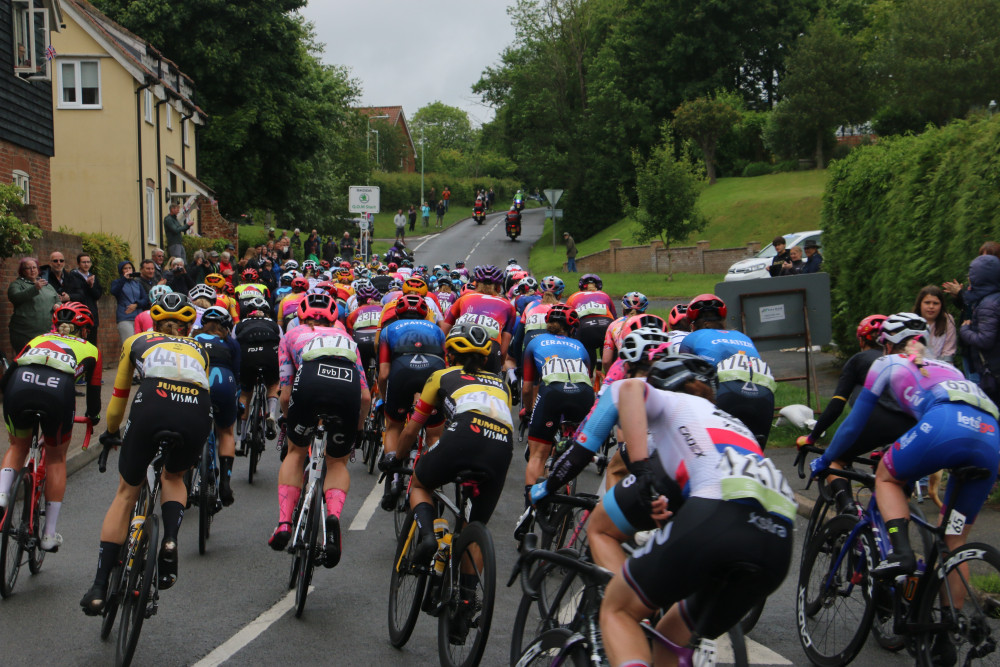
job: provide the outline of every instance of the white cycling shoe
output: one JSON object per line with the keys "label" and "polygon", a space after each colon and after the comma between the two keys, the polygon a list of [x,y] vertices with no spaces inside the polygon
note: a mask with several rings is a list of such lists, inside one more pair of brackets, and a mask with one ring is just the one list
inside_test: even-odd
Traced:
{"label": "white cycling shoe", "polygon": [[57,533],[49,535],[43,535],[40,545],[41,549],[46,552],[57,552],[59,548],[63,543],[63,537]]}
{"label": "white cycling shoe", "polygon": [[0,509],[3,509],[7,507],[9,502],[9,494],[5,493],[0,493]]}

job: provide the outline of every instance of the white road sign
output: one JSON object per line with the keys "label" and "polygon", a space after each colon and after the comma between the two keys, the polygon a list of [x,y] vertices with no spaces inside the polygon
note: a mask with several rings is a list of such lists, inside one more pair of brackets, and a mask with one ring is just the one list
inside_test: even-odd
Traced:
{"label": "white road sign", "polygon": [[349,186],[349,211],[353,213],[380,213],[380,188],[376,186]]}

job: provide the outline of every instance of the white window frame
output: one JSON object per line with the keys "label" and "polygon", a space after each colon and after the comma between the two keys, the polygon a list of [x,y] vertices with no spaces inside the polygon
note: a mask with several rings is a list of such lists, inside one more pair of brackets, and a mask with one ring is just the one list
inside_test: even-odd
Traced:
{"label": "white window frame", "polygon": [[156,205],[157,201],[155,193],[155,188],[147,186],[145,190],[146,219],[147,237],[147,243],[151,245],[157,245],[158,239],[158,217],[156,213]]}
{"label": "white window frame", "polygon": [[153,126],[154,122],[153,111],[154,113],[153,93],[148,89],[144,89],[144,121]]}
{"label": "white window frame", "polygon": [[166,108],[166,126],[168,130],[173,131],[173,119],[172,121],[173,113],[173,109],[171,105],[167,103]]}
{"label": "white window frame", "polygon": [[183,144],[186,146],[190,146],[190,138],[189,129],[190,119],[183,119],[182,122],[182,132]]}
{"label": "white window frame", "polygon": [[15,186],[19,187],[22,191],[20,197],[23,204],[28,206],[30,203],[30,175],[22,170],[15,169],[12,173],[13,177],[12,181]]}
{"label": "white window frame", "polygon": [[[35,8],[32,0],[12,0],[13,40],[13,58],[16,74],[25,78],[35,78],[49,80],[51,75],[50,61],[46,57],[47,47],[51,45],[50,37],[48,9],[42,8]],[[18,34],[26,31],[27,42],[26,49],[29,61],[36,64],[29,66],[19,66],[17,50]],[[38,45],[37,40],[39,32],[36,26],[41,22],[41,33],[44,43]]]}
{"label": "white window frame", "polygon": [[[57,70],[58,74],[57,89],[58,101],[57,108],[64,109],[102,109],[102,88],[100,59],[59,59]],[[98,102],[94,104],[86,104],[82,102],[82,67],[84,63],[94,63],[97,67],[97,80]],[[63,68],[67,65],[72,65],[74,69],[74,78],[77,102],[68,102],[63,99]]]}

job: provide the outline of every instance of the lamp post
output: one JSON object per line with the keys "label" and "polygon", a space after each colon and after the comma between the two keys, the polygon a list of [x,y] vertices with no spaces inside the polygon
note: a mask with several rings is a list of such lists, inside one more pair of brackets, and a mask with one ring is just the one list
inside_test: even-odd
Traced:
{"label": "lamp post", "polygon": [[379,130],[373,129],[369,132],[376,134],[376,166],[380,168],[379,151]]}
{"label": "lamp post", "polygon": [[[377,134],[377,130],[372,130],[370,124],[372,120],[377,119],[386,119],[390,116],[386,114],[381,114],[383,115],[368,116],[368,128],[369,132],[367,136],[367,141],[366,154],[370,161],[370,133],[373,131]],[[377,150],[378,148],[378,139],[377,141]]]}
{"label": "lamp post", "polygon": [[421,147],[421,191],[420,202],[422,207],[424,200],[424,163],[425,143],[424,130],[426,126],[440,126],[442,123],[422,123],[420,128],[421,132],[421,137],[420,141]]}

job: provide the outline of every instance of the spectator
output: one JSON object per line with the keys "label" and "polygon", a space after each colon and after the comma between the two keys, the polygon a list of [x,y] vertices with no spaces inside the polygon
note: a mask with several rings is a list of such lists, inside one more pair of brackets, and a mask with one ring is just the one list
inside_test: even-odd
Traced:
{"label": "spectator", "polygon": [[232,283],[232,277],[234,272],[234,268],[232,262],[232,254],[227,250],[223,251],[219,259],[218,268],[217,272],[222,274],[226,278],[227,282]]}
{"label": "spectator", "polygon": [[789,250],[789,261],[783,262],[780,276],[788,276],[801,274],[804,263],[802,259],[802,249],[796,245]]}
{"label": "spectator", "polygon": [[293,231],[293,235],[290,241],[290,246],[295,249],[302,249],[302,242],[300,238],[300,229],[296,227]]}
{"label": "spectator", "polygon": [[63,255],[60,251],[55,251],[50,254],[50,264],[39,269],[39,277],[47,281],[51,287],[53,287],[59,296],[62,303],[70,301],[70,297],[65,283],[68,277],[68,274],[65,269],[65,260]]}
{"label": "spectator", "polygon": [[278,287],[278,277],[274,270],[275,265],[273,260],[269,258],[265,258],[262,264],[262,268],[259,274],[259,282],[265,285],[270,291],[273,296]]}
{"label": "spectator", "polygon": [[929,285],[919,290],[913,310],[927,321],[928,331],[926,346],[936,359],[952,363],[956,350],[957,331],[953,317],[944,308],[944,293],[942,289],[934,285]]}
{"label": "spectator", "polygon": [[93,266],[90,255],[83,253],[76,256],[77,268],[69,274],[67,283],[70,300],[82,303],[89,308],[95,325],[89,329],[87,340],[96,345],[99,325],[99,314],[98,301],[103,293],[103,288],[97,278],[96,274],[92,272]]}
{"label": "spectator", "polygon": [[138,279],[142,285],[147,291],[157,284],[166,284],[166,279],[156,280],[155,271],[155,263],[150,259],[145,259],[140,264],[140,269]]}
{"label": "spectator", "polygon": [[322,248],[322,253],[323,259],[332,265],[336,256],[339,254],[339,249],[333,236],[332,235],[328,237],[327,241]]}
{"label": "spectator", "polygon": [[183,245],[183,234],[193,225],[192,221],[188,220],[182,223],[178,217],[181,208],[179,204],[175,202],[169,206],[169,214],[164,218],[163,222],[167,243],[167,250],[171,256],[180,257],[187,263],[186,251]]}
{"label": "spectator", "polygon": [[434,187],[431,187],[428,194],[428,203],[431,209],[435,209],[437,204],[436,191]]}
{"label": "spectator", "polygon": [[342,238],[340,245],[341,254],[344,259],[348,261],[352,260],[355,254],[355,245],[349,231],[345,231]]}
{"label": "spectator", "polygon": [[449,204],[451,192],[447,184],[442,191],[442,200],[444,203],[444,209],[446,213],[449,209]]}
{"label": "spectator", "polygon": [[429,226],[430,213],[431,209],[427,201],[424,202],[421,208],[422,222],[423,228],[428,228]]}
{"label": "spectator", "polygon": [[776,253],[768,270],[771,276],[774,277],[781,275],[783,264],[791,261],[789,251],[786,246],[786,240],[782,235],[774,238],[772,244],[775,249]]}
{"label": "spectator", "polygon": [[318,262],[319,258],[320,240],[317,232],[314,228],[305,242],[304,241],[303,250],[305,259],[311,259]]}
{"label": "spectator", "polygon": [[443,226],[443,221],[445,214],[447,210],[446,204],[446,200],[443,199],[438,202],[436,209],[437,218],[436,219],[436,228],[441,229]]}
{"label": "spectator", "polygon": [[189,273],[182,258],[175,257],[170,260],[170,268],[164,275],[166,285],[170,287],[172,291],[186,294],[193,288],[196,283]]}
{"label": "spectator", "polygon": [[995,402],[1000,402],[1000,340],[997,335],[1000,331],[1000,258],[992,255],[980,255],[971,262],[969,270],[970,289],[963,294],[965,304],[972,309],[971,319],[964,320],[958,332],[959,338],[963,344],[969,348],[969,356],[973,372],[977,374],[979,386]]}
{"label": "spectator", "polygon": [[576,273],[576,259],[578,251],[573,237],[567,232],[563,232],[563,236],[566,247],[567,267],[567,271],[570,273]]}
{"label": "spectator", "polygon": [[52,315],[54,307],[60,303],[60,296],[47,280],[40,277],[37,258],[25,257],[20,260],[17,277],[8,288],[8,300],[13,304],[13,311],[9,323],[9,329],[11,344],[15,354],[19,353],[30,340],[36,336],[49,332],[52,328]]}
{"label": "spectator", "polygon": [[276,231],[274,227],[270,227],[268,231],[268,241],[271,242],[275,241],[275,233]]}
{"label": "spectator", "polygon": [[810,274],[820,272],[823,258],[819,251],[819,245],[815,239],[810,239],[805,242],[804,246],[806,258],[801,270],[801,274]]}
{"label": "spectator", "polygon": [[210,272],[209,269],[210,264],[206,258],[206,254],[204,250],[197,250],[193,255],[193,259],[187,267],[187,273],[195,284],[203,283],[205,278]]}
{"label": "spectator", "polygon": [[155,248],[152,253],[151,256],[155,266],[155,278],[157,283],[164,278],[164,271],[168,270],[165,264],[165,254],[163,250],[159,248]]}
{"label": "spectator", "polygon": [[120,339],[122,343],[134,334],[134,321],[139,312],[149,308],[148,291],[138,280],[139,274],[134,271],[133,264],[127,259],[118,264],[119,277],[110,285],[110,292],[117,299],[116,320]]}
{"label": "spectator", "polygon": [[492,211],[494,207],[495,197],[495,193],[492,186],[486,194],[486,200],[487,210]]}
{"label": "spectator", "polygon": [[417,215],[415,207],[412,203],[409,207],[408,213],[409,231],[412,232],[415,230],[415,227]]}
{"label": "spectator", "polygon": [[401,240],[405,242],[405,228],[407,220],[403,214],[402,209],[398,209],[396,214],[393,219],[395,227],[395,239],[393,240],[399,241]]}

